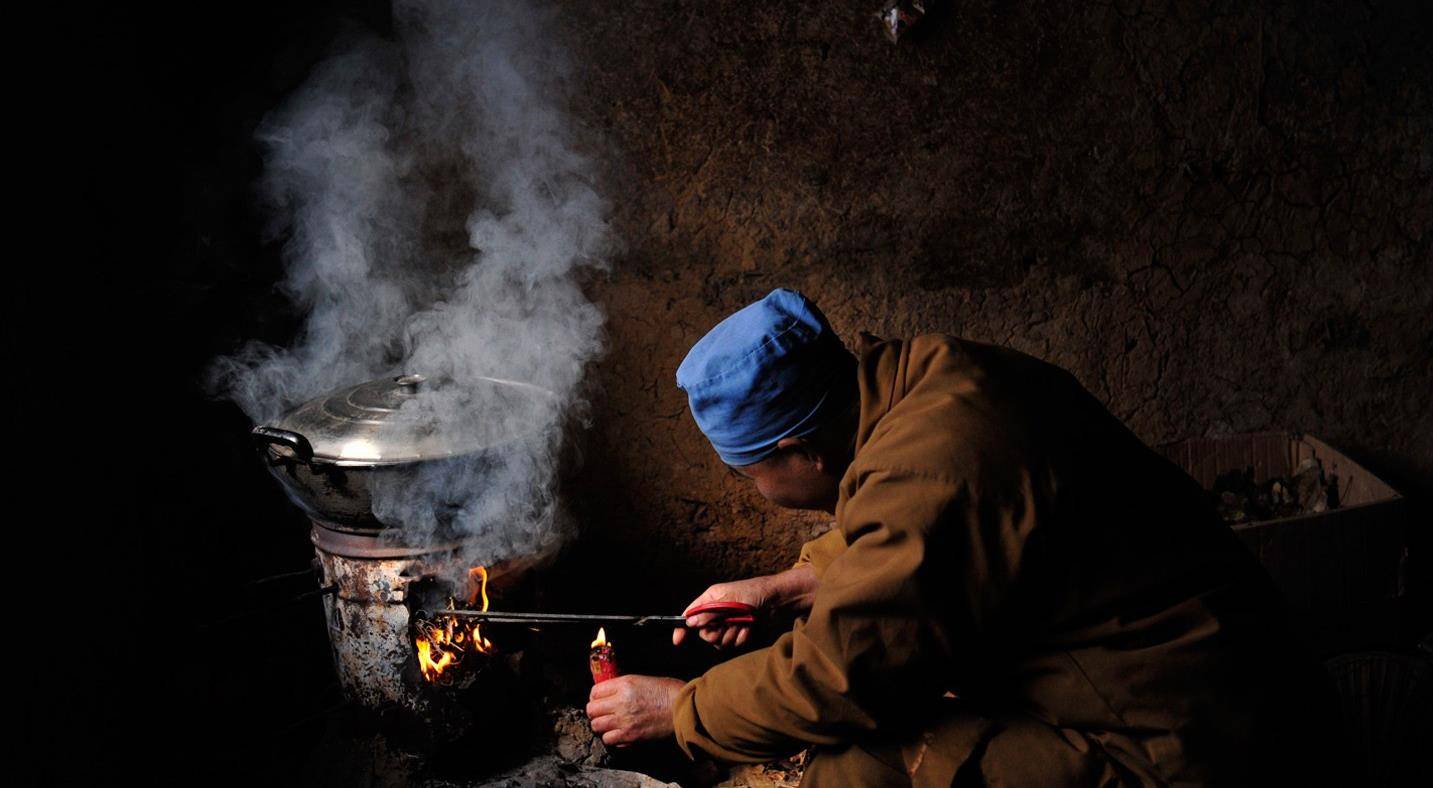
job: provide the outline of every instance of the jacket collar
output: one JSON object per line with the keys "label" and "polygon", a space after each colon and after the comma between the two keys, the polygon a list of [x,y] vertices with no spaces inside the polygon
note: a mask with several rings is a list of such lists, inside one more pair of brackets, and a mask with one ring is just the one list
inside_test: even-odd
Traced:
{"label": "jacket collar", "polygon": [[905,376],[908,368],[909,344],[902,340],[885,340],[866,332],[861,332],[857,375],[860,398],[860,411],[854,453],[859,453],[871,436],[877,424],[905,394]]}

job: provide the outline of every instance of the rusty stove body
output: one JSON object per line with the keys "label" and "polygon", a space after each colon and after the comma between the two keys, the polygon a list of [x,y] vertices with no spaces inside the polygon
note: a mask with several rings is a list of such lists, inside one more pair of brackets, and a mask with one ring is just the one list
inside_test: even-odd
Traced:
{"label": "rusty stove body", "polygon": [[[431,537],[406,539],[404,523],[378,517],[373,510],[374,490],[417,483],[446,468],[462,468],[466,479],[482,479],[482,469],[507,461],[513,448],[551,419],[552,395],[544,389],[519,382],[485,378],[463,384],[474,407],[473,424],[454,425],[411,416],[425,411],[413,406],[426,390],[437,388],[417,374],[370,381],[305,403],[272,424],[255,427],[252,434],[273,475],[311,519],[311,535],[324,587],[335,590],[324,597],[325,613],[338,677],[346,697],[360,708],[379,713],[416,712],[430,727],[460,729],[467,723],[442,724],[441,719],[467,717],[451,714],[455,693],[462,685],[429,686],[419,668],[412,614],[419,609],[442,609],[450,599],[466,600],[467,567],[458,564],[460,542]],[[492,575],[518,576],[545,558],[535,554],[490,568]],[[459,500],[471,490],[455,490]]]}
{"label": "rusty stove body", "polygon": [[395,705],[414,711],[424,711],[427,704],[417,669],[411,618],[418,596],[440,595],[446,590],[461,594],[442,578],[450,574],[453,551],[449,548],[393,546],[374,535],[348,532],[315,520],[310,531],[324,586],[337,590],[324,598],[324,608],[337,674],[346,697],[366,709],[381,710]]}

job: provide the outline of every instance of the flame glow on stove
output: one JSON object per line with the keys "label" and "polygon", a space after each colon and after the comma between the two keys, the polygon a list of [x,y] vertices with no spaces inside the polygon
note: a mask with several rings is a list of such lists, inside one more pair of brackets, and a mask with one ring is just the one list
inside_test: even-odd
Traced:
{"label": "flame glow on stove", "polygon": [[[479,623],[460,623],[456,617],[446,616],[440,620],[420,621],[415,624],[417,655],[421,672],[426,682],[438,684],[444,683],[469,653],[491,654],[494,649],[493,644],[482,634]],[[481,600],[481,610],[487,611],[489,603],[486,588],[488,574],[485,567],[477,566],[469,570],[470,606]],[[448,610],[455,609],[454,600],[449,597]]]}

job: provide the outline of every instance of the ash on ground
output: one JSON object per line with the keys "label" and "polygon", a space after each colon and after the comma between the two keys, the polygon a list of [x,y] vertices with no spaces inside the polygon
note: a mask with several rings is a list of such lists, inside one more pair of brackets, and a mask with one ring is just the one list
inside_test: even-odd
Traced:
{"label": "ash on ground", "polygon": [[553,731],[555,738],[555,751],[558,758],[565,762],[582,766],[597,767],[606,765],[608,761],[608,751],[601,739],[592,731],[590,723],[582,709],[567,707],[558,710],[554,715]]}
{"label": "ash on ground", "polygon": [[529,788],[534,785],[556,788],[654,788],[679,787],[677,783],[665,782],[634,771],[578,765],[551,754],[535,758],[521,766],[478,783],[457,783],[429,782],[424,788]]}
{"label": "ash on ground", "polygon": [[1292,475],[1271,477],[1261,482],[1255,482],[1252,468],[1229,471],[1218,476],[1211,491],[1220,517],[1229,525],[1319,513],[1339,507],[1337,477],[1325,474],[1321,462],[1316,458],[1308,458],[1299,464]]}
{"label": "ash on ground", "polygon": [[796,756],[769,763],[740,765],[732,767],[729,773],[715,788],[797,788],[801,782],[807,753],[804,751]]}
{"label": "ash on ground", "polygon": [[698,767],[683,779],[683,783],[669,782],[631,769],[613,768],[611,754],[599,737],[593,733],[585,713],[579,708],[563,707],[554,712],[552,751],[538,755],[521,765],[478,782],[459,782],[440,780],[425,780],[423,788],[515,788],[540,785],[561,788],[655,788],[685,784],[708,786],[715,788],[794,788],[800,782],[805,755],[767,764],[735,766],[728,772],[722,772],[712,763],[706,771]]}

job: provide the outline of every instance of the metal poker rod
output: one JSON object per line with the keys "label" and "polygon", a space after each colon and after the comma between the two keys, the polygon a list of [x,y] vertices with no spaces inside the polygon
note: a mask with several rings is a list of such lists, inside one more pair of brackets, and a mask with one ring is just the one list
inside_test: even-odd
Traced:
{"label": "metal poker rod", "polygon": [[692,608],[684,615],[669,616],[653,615],[571,614],[555,613],[458,610],[420,611],[419,618],[430,618],[442,616],[470,619],[488,623],[514,623],[537,624],[571,623],[628,624],[638,627],[651,624],[683,626],[689,617],[704,613],[712,614],[718,621],[726,623],[754,623],[756,611],[752,606],[734,602],[714,602]]}
{"label": "metal poker rod", "polygon": [[575,623],[626,624],[641,626],[650,624],[685,625],[686,618],[682,616],[658,616],[542,613],[462,610],[439,610],[437,611],[419,611],[419,618],[431,618],[443,616],[475,620],[485,623],[513,623],[536,624]]}

